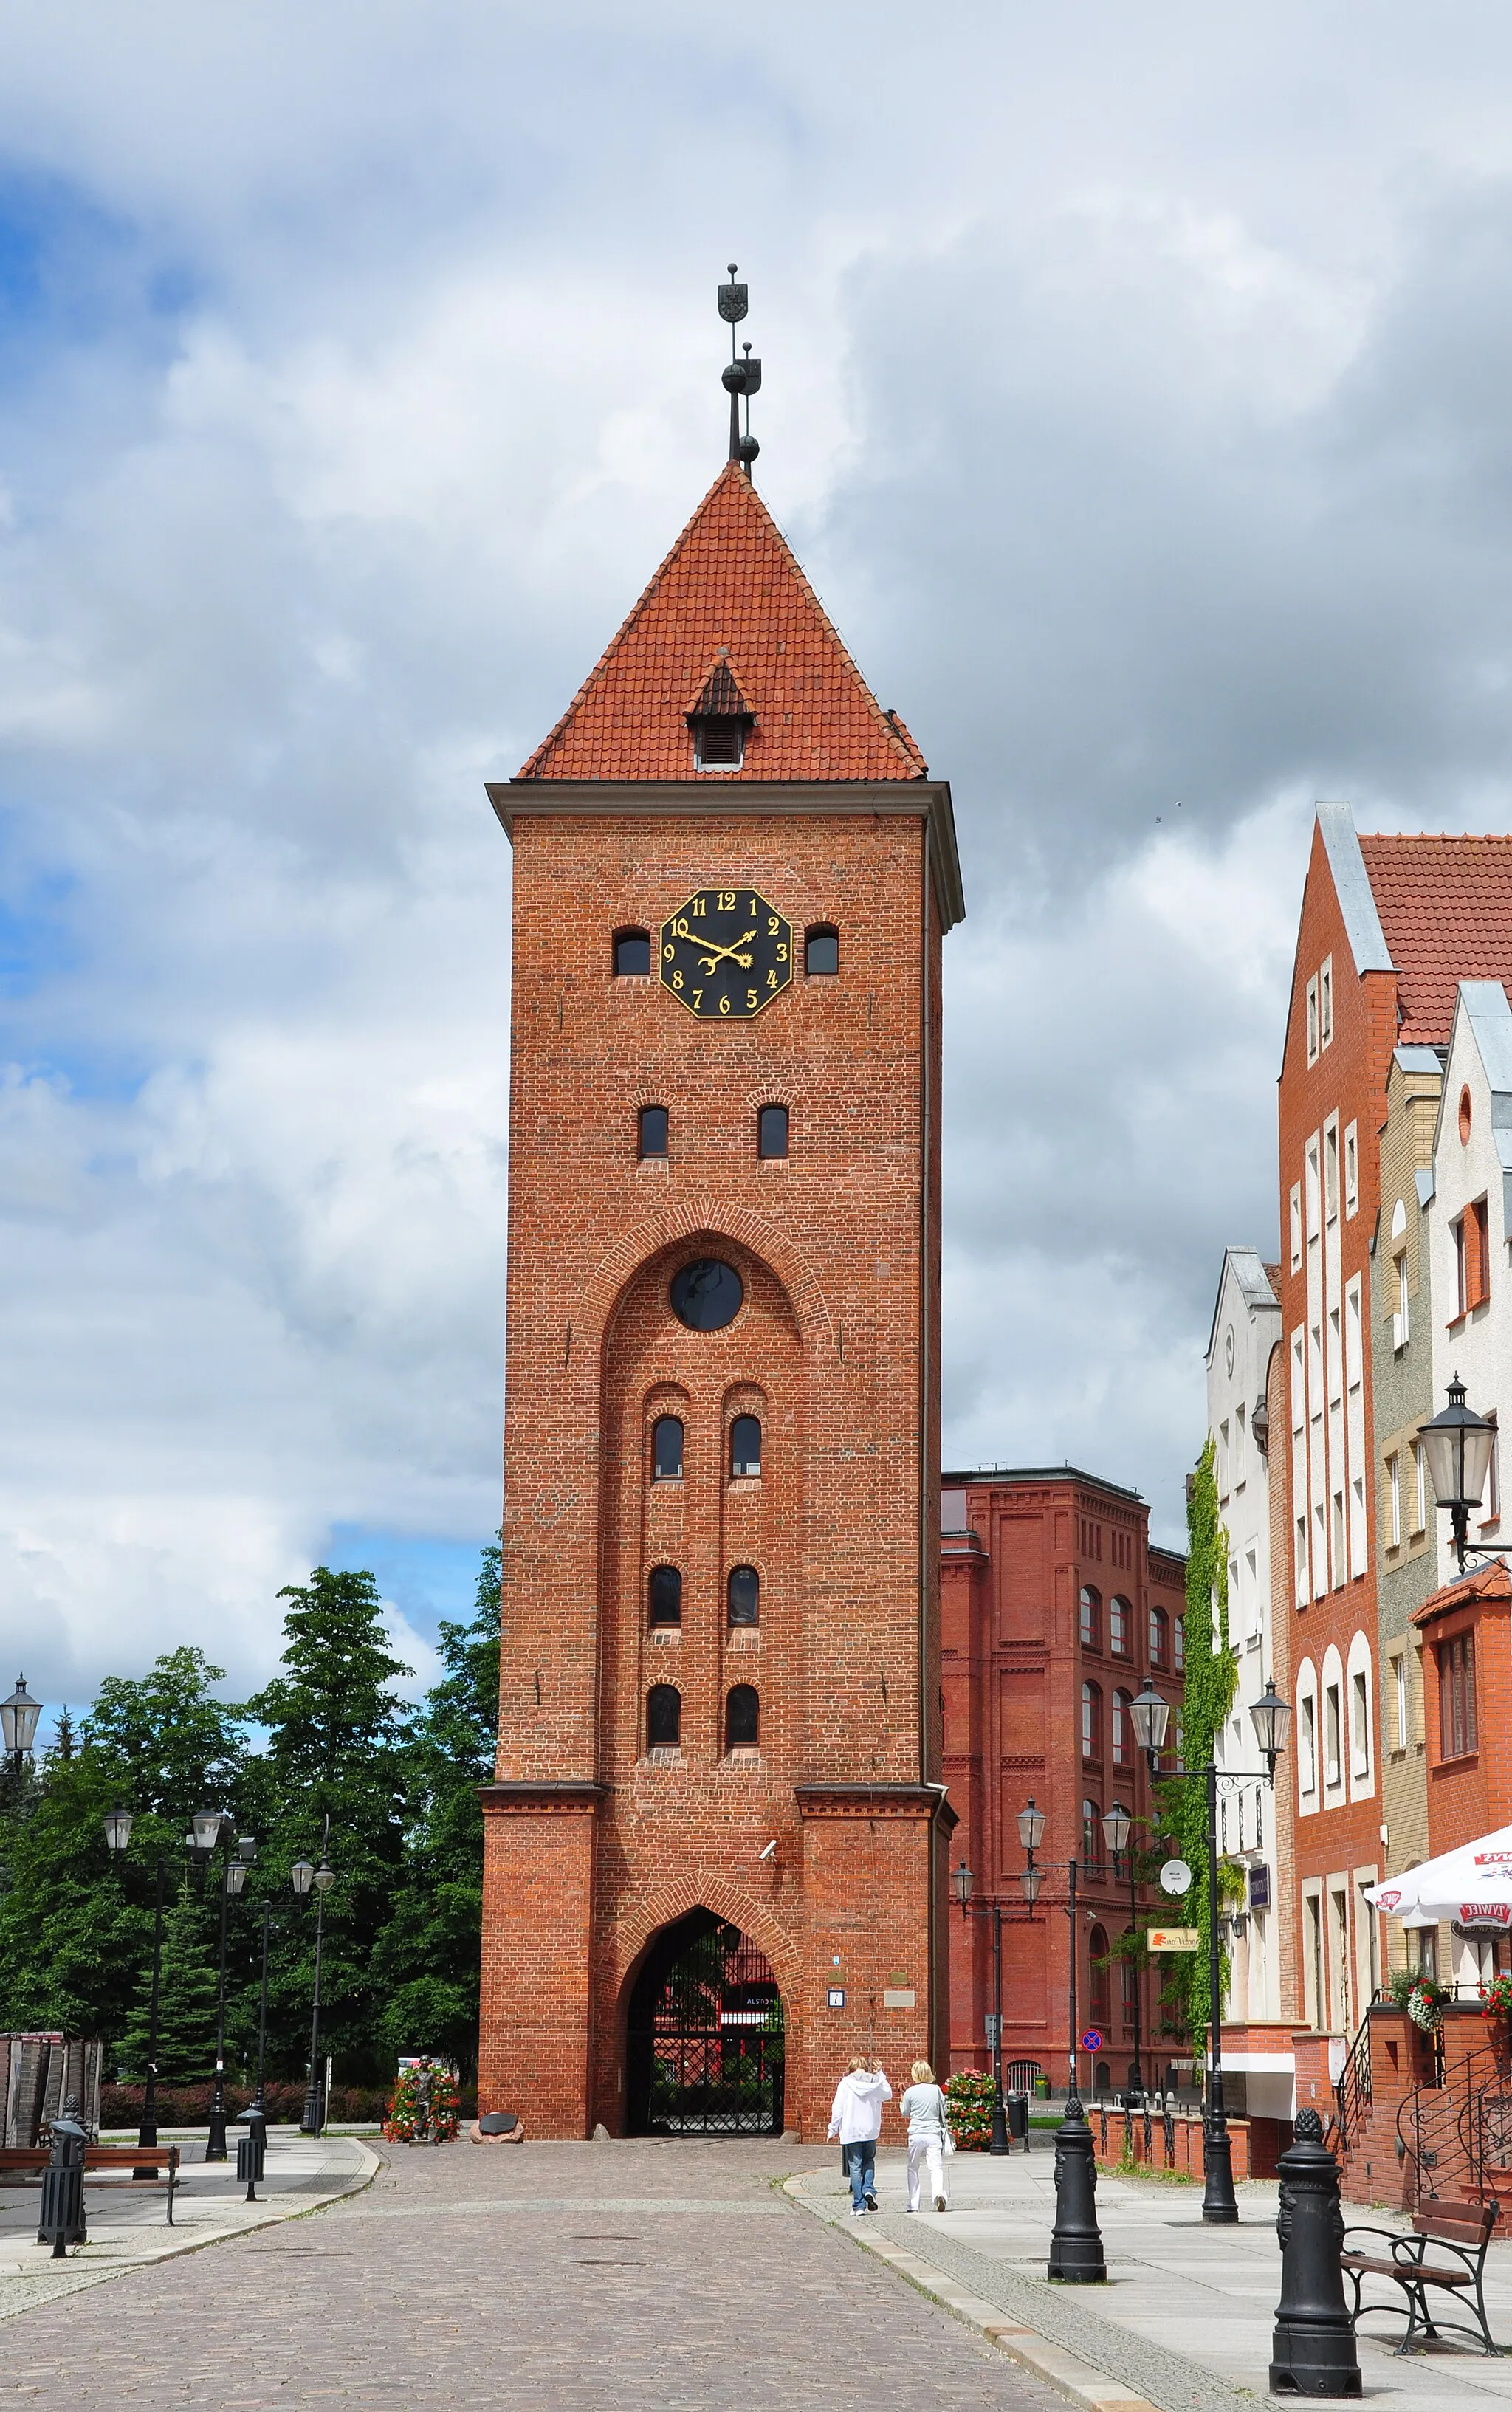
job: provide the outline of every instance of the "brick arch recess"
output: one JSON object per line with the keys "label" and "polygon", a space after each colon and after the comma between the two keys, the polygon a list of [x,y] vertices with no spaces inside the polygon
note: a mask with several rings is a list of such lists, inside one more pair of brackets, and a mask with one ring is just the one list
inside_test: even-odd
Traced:
{"label": "brick arch recess", "polygon": [[575,1340],[585,1351],[601,1349],[621,1301],[653,1260],[689,1240],[727,1241],[764,1262],[786,1293],[806,1351],[837,1352],[836,1326],[817,1276],[802,1253],[765,1217],[705,1198],[638,1225],[607,1253],[585,1283],[574,1316]]}

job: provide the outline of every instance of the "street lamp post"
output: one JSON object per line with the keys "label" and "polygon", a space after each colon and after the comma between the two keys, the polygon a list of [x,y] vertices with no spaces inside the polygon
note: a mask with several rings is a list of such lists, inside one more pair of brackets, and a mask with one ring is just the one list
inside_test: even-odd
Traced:
{"label": "street lamp post", "polygon": [[[1201,2216],[1207,2224],[1237,2224],[1239,2213],[1233,2188],[1231,2152],[1224,2098],[1221,2026],[1222,1976],[1218,1931],[1217,1868],[1217,1803],[1220,1775],[1212,1757],[1202,1770],[1160,1772],[1157,1764],[1172,1711],[1148,1680],[1127,1711],[1138,1747],[1144,1751],[1152,1782],[1202,1782],[1205,1791],[1209,1923],[1209,2040],[1207,2100],[1204,2121],[1204,2193]],[[1261,1698],[1249,1709],[1258,1745],[1267,1761],[1266,1781],[1273,1787],[1276,1761],[1283,1749],[1292,1705],[1278,1697],[1273,1678],[1269,1678]],[[1225,1777],[1230,1785],[1255,1779]]]}
{"label": "street lamp post", "polygon": [[[156,2147],[157,2141],[156,2114],[156,2064],[160,1992],[164,1892],[166,1860],[160,1853],[156,1860],[155,1873],[153,1968],[150,1997],[147,2073],[137,2144],[141,2152]],[[104,1824],[108,1848],[113,1860],[122,1860],[127,1848],[134,1822],[133,1813],[118,1808],[106,1814]],[[132,2176],[149,2178],[155,2175],[155,2167],[138,2167]]]}
{"label": "street lamp post", "polygon": [[329,1866],[327,1856],[330,1822],[329,1813],[325,1816],[321,1863],[317,1869],[302,1857],[291,1869],[291,1882],[297,1897],[305,1901],[313,1888],[316,1894],[317,1915],[309,2078],[301,2132],[318,2137],[323,2125],[322,2090],[318,2067],[318,2052],[324,1898],[336,1881],[336,1873]]}
{"label": "street lamp post", "polygon": [[1448,1407],[1418,1428],[1418,1436],[1426,1452],[1438,1507],[1450,1514],[1452,1536],[1461,1575],[1465,1571],[1469,1512],[1482,1501],[1497,1428],[1465,1406],[1466,1390],[1456,1373],[1447,1386]]}
{"label": "street lamp post", "polygon": [[223,1812],[206,1809],[195,1814],[189,1844],[192,1857],[204,1865],[221,1846],[225,1846],[220,1883],[219,1959],[214,2081],[209,2117],[205,2161],[227,2161],[227,2116],[225,2097],[225,2022],[228,1900],[240,1895],[257,1851],[254,1837],[239,1837],[234,1859],[229,1851],[235,1822]]}
{"label": "street lamp post", "polygon": [[[1105,1838],[1113,1861],[1115,1877],[1118,1871],[1118,1862],[1127,1849],[1132,1823],[1128,1811],[1116,1803],[1102,1818]],[[1142,1990],[1138,1962],[1130,1961],[1134,1971],[1134,2096],[1137,2100],[1143,2100],[1141,2000]],[[1130,1899],[1128,1935],[1133,1939],[1138,1934],[1137,1873],[1133,1852],[1129,1851],[1127,1864]]]}
{"label": "street lamp post", "polygon": [[[1107,2280],[1106,2259],[1095,2211],[1096,2169],[1093,2137],[1079,2096],[1078,2060],[1079,1860],[1074,1856],[1066,1862],[1069,1934],[1068,1971],[1068,2089],[1063,2120],[1056,2131],[1054,2179],[1056,2208],[1047,2268],[1048,2278],[1060,2283],[1099,2283]],[[1045,1817],[1031,1799],[1017,1823],[1029,1862],[1020,1880],[1032,1913],[1044,1875],[1035,1856],[1044,1833]]]}
{"label": "street lamp post", "polygon": [[[1010,2150],[1002,2072],[1002,1929],[1006,1913],[1000,1901],[973,1901],[974,1874],[962,1858],[951,1878],[951,1888],[961,1906],[963,1919],[974,1912],[991,1915],[993,1936],[993,1966],[992,2063],[994,2096],[989,2153],[994,2156],[1006,2156]],[[1031,1863],[1020,1879],[1031,1918],[1042,1881],[1041,1872],[1035,1866],[1034,1854],[1042,1836],[1045,1819],[1031,1800],[1018,1820],[1019,1833]]]}

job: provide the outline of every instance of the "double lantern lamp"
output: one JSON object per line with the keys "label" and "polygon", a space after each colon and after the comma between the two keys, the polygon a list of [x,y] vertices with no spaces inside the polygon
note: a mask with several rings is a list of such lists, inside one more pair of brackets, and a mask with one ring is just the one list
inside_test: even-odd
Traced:
{"label": "double lantern lamp", "polygon": [[[1259,1750],[1267,1761],[1268,1776],[1273,1781],[1276,1762],[1284,1748],[1288,1724],[1292,1713],[1292,1705],[1278,1695],[1273,1677],[1268,1679],[1262,1696],[1250,1706],[1249,1712]],[[1138,1748],[1143,1752],[1152,1770],[1165,1745],[1171,1712],[1170,1703],[1162,1698],[1148,1680],[1142,1691],[1132,1699],[1126,1712]]]}

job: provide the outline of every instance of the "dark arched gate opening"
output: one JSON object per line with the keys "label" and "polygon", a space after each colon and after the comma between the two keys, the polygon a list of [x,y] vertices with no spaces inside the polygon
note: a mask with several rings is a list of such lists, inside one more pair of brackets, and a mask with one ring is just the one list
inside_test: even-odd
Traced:
{"label": "dark arched gate opening", "polygon": [[779,2134],[784,2128],[784,2018],[779,1990],[768,1958],[738,1927],[697,1909],[668,1927],[653,1939],[632,1992],[626,2035],[626,2125],[631,2135]]}

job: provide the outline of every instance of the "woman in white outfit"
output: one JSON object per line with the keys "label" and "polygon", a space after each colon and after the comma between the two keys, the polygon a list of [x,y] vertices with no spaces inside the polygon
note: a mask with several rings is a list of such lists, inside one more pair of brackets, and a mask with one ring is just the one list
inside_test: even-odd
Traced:
{"label": "woman in white outfit", "polygon": [[927,2170],[929,2191],[938,2213],[947,2209],[946,2172],[947,2129],[945,2097],[928,2061],[918,2060],[911,2067],[912,2082],[902,2097],[900,2111],[908,2121],[908,2157],[907,2161],[908,2212],[917,2212],[920,2208],[921,2175]]}

